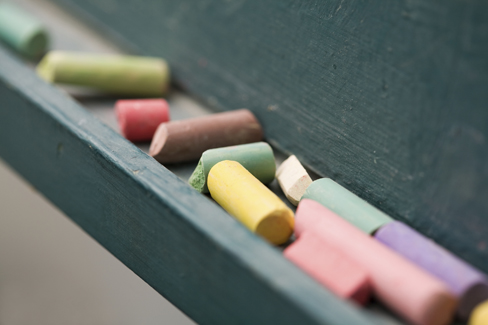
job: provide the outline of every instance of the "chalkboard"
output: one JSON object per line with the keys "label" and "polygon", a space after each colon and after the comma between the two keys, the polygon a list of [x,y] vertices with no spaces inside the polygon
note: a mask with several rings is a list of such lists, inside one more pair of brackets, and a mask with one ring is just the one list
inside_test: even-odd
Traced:
{"label": "chalkboard", "polygon": [[295,154],[304,163],[319,174],[333,179],[395,218],[406,222],[483,270],[488,270],[488,2],[480,0],[467,1],[455,0],[381,0],[359,1],[331,0],[324,1],[194,0],[187,1],[131,0],[55,0],[71,9],[137,53],[165,57],[171,65],[175,84],[215,108],[225,110],[245,107],[251,109],[263,124],[268,141],[285,152]]}

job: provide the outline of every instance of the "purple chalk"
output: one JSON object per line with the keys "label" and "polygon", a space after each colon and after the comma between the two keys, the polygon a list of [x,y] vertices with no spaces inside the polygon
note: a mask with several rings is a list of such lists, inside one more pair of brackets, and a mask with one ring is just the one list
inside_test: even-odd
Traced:
{"label": "purple chalk", "polygon": [[457,316],[465,321],[468,318],[472,310],[481,302],[488,299],[488,283],[486,275],[481,272],[431,240],[401,222],[395,221],[387,224],[379,229],[375,234],[375,238],[412,262],[446,283],[453,293],[459,299],[459,303],[457,311]]}

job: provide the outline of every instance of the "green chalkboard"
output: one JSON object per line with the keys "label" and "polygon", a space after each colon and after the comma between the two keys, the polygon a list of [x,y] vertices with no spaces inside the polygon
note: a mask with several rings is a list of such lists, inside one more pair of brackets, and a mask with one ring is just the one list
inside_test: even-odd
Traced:
{"label": "green chalkboard", "polygon": [[408,223],[483,270],[488,272],[488,2],[480,0],[381,0],[359,1],[331,0],[311,1],[209,0],[171,1],[149,0],[56,0],[88,20],[95,26],[139,53],[164,57],[169,61],[177,85],[213,107],[223,110],[245,107],[251,109],[263,124],[268,140],[283,151],[292,153],[320,175],[330,177],[392,216]]}

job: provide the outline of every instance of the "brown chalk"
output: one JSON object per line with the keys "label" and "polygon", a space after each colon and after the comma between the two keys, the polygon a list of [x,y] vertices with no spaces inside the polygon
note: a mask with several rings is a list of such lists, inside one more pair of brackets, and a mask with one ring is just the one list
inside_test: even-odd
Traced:
{"label": "brown chalk", "polygon": [[253,114],[248,109],[241,109],[235,111],[220,113],[202,117],[184,120],[174,121],[163,123],[159,126],[152,140],[149,152],[153,157],[161,163],[175,163],[196,160],[200,158],[203,152],[209,149],[255,142],[261,141],[263,136],[262,128]]}

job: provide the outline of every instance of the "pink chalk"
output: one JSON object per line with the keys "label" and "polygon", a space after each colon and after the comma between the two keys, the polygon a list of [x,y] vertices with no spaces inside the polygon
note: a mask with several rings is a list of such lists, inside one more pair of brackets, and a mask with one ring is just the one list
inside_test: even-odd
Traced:
{"label": "pink chalk", "polygon": [[152,138],[157,128],[161,123],[169,121],[169,107],[167,101],[163,99],[139,99],[135,100],[120,100],[116,102],[115,109],[120,129],[124,137],[133,142],[144,141],[150,141]]}
{"label": "pink chalk", "polygon": [[371,286],[366,271],[357,264],[353,262],[340,250],[328,244],[319,237],[311,232],[307,232],[299,236],[301,237],[284,250],[284,256],[290,260],[316,280],[341,298],[353,300],[360,304],[365,304],[369,299],[371,290]]}
{"label": "pink chalk", "polygon": [[423,325],[436,325],[449,324],[456,306],[456,300],[444,284],[363,232],[315,201],[303,199],[297,208],[295,223],[295,232],[298,237],[305,232],[313,232],[330,245],[339,248],[354,262],[360,265],[366,270],[371,281],[373,292],[383,303],[414,324]]}

